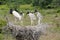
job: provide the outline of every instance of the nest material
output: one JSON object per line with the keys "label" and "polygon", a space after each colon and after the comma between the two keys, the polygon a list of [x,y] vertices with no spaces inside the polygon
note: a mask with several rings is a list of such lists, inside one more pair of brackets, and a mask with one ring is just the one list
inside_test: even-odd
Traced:
{"label": "nest material", "polygon": [[38,40],[42,33],[43,32],[44,32],[46,28],[45,28],[42,26],[41,25],[31,26],[27,27],[29,26],[25,26],[25,27],[12,24],[13,23],[8,23],[8,24],[5,29],[7,30],[11,30],[10,31],[14,38],[15,36],[16,40]]}

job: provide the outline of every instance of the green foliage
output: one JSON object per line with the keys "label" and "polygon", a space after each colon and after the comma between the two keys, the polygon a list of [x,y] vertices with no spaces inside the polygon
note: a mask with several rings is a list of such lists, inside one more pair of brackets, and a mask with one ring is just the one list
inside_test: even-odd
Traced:
{"label": "green foliage", "polygon": [[[43,20],[42,20],[43,22],[52,23],[52,26],[54,23],[56,24],[59,23],[59,27],[57,27],[57,25],[53,26],[53,28],[50,29],[55,31],[55,32],[60,32],[60,20],[55,20],[54,18],[55,18],[55,16],[53,16],[57,14],[59,15],[60,18],[60,9],[58,9],[56,10],[56,9],[39,9],[39,6],[38,7],[34,7],[31,4],[29,5],[26,4],[26,5],[19,5],[19,10],[22,10],[25,13],[27,10],[34,10],[34,8],[38,8],[40,12],[42,13],[43,16]],[[0,29],[1,27],[6,25],[6,20],[5,20],[4,16],[6,14],[8,15],[7,13],[8,13],[9,9],[7,5],[0,5]],[[24,25],[26,26],[26,25],[30,25],[30,21],[29,21],[30,19],[27,19],[28,17],[25,15],[26,17],[24,17]],[[6,37],[3,34],[0,34],[0,40],[3,40],[3,37]],[[11,39],[10,36],[8,40],[13,40]],[[12,19],[10,21],[13,20],[14,21],[12,16]],[[11,17],[11,16],[8,16]],[[28,21],[26,22],[26,21]],[[56,26],[56,28],[55,27]],[[6,8],[7,7],[7,8]],[[54,20],[55,20],[55,21]],[[9,35],[8,35],[9,36]]]}
{"label": "green foliage", "polygon": [[0,5],[0,12],[1,14],[2,10],[6,10],[5,11],[9,9],[7,5]]}
{"label": "green foliage", "polygon": [[34,0],[33,2],[33,6],[39,6],[39,2],[41,1],[38,0]]}
{"label": "green foliage", "polygon": [[1,19],[0,20],[0,29],[1,27],[6,25],[6,21]]}
{"label": "green foliage", "polygon": [[20,8],[18,7],[22,4],[28,4],[32,3],[32,0],[0,0],[1,3],[6,4],[7,4],[9,8]]}
{"label": "green foliage", "polygon": [[35,8],[31,6],[33,5],[20,5],[20,9],[23,10],[33,10]]}
{"label": "green foliage", "polygon": [[8,8],[19,8],[20,5],[25,4],[32,4],[34,6],[40,6],[42,8],[53,8],[60,7],[60,0],[0,0],[0,5],[5,4],[6,4],[10,7]]}
{"label": "green foliage", "polygon": [[44,8],[49,5],[52,1],[53,0],[34,0],[33,5],[34,6],[41,6],[39,7]]}
{"label": "green foliage", "polygon": [[3,34],[0,34],[0,40],[3,40]]}
{"label": "green foliage", "polygon": [[60,7],[60,0],[53,0],[51,4],[51,6],[56,7],[54,8],[59,7]]}

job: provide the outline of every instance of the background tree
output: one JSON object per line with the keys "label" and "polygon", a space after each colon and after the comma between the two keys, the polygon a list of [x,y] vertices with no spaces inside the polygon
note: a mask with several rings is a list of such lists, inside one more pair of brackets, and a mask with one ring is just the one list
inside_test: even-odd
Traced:
{"label": "background tree", "polygon": [[44,8],[50,4],[51,4],[52,0],[36,0],[33,2],[33,6],[39,6],[43,8]]}

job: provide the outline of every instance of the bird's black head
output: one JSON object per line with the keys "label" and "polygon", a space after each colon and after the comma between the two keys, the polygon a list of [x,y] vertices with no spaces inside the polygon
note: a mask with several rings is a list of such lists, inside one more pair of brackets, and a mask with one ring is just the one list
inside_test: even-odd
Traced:
{"label": "bird's black head", "polygon": [[13,9],[10,9],[10,14],[12,14]]}
{"label": "bird's black head", "polygon": [[26,13],[29,14],[29,11]]}
{"label": "bird's black head", "polygon": [[23,12],[21,11],[18,13],[21,15],[23,15]]}
{"label": "bird's black head", "polygon": [[38,12],[38,10],[33,11],[36,12]]}
{"label": "bird's black head", "polygon": [[24,13],[20,12],[20,16],[21,15]]}

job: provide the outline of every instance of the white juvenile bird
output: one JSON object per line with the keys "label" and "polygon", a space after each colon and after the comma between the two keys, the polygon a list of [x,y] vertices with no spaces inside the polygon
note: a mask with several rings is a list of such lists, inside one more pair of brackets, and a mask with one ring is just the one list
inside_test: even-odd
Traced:
{"label": "white juvenile bird", "polygon": [[38,24],[40,24],[42,19],[42,17],[41,13],[36,10],[35,11],[35,12],[37,16],[38,20]]}
{"label": "white juvenile bird", "polygon": [[21,16],[22,17],[19,13],[14,10],[12,11],[14,12],[12,12],[14,16],[20,20],[21,20]]}
{"label": "white juvenile bird", "polygon": [[14,10],[10,9],[10,14],[13,14],[15,18],[16,18],[21,21],[22,19],[22,13],[19,13],[16,9]]}
{"label": "white juvenile bird", "polygon": [[27,12],[28,15],[31,21],[31,25],[35,24],[34,23],[34,20],[36,20],[36,16],[32,13],[31,12]]}

